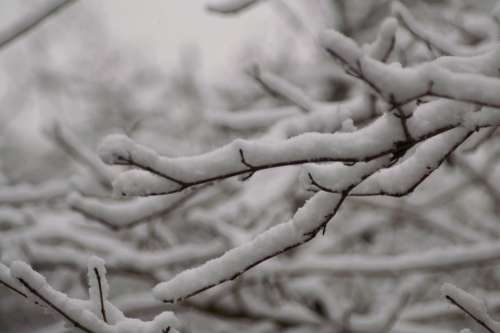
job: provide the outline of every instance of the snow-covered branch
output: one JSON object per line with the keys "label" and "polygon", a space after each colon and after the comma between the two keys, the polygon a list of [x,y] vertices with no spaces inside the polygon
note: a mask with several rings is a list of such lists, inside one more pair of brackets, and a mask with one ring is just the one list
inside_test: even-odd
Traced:
{"label": "snow-covered branch", "polygon": [[[362,161],[369,161],[388,154],[400,155],[417,142],[422,141],[460,125],[462,121],[458,117],[467,113],[463,106],[455,104],[458,110],[446,110],[453,114],[453,119],[442,119],[442,114],[423,112],[421,116],[408,120],[408,126],[411,130],[413,142],[405,143],[405,136],[394,123],[398,121],[389,115],[383,116],[369,126],[352,133],[320,134],[315,133],[301,135],[279,143],[254,141],[237,140],[226,146],[207,154],[191,157],[173,158],[163,157],[123,136],[114,135],[107,138],[100,147],[100,154],[104,161],[111,164],[122,164],[134,166],[144,170],[133,170],[124,172],[113,182],[115,193],[123,195],[155,195],[173,193],[192,187],[240,175],[251,175],[260,170],[292,165],[323,162],[335,162],[354,163]],[[489,110],[485,110],[464,118],[464,122],[473,129],[488,126],[494,126],[500,119],[500,113],[493,113]],[[488,114],[489,118],[483,119],[482,114]]]}
{"label": "snow-covered branch", "polygon": [[486,305],[474,296],[451,284],[448,283],[443,285],[441,290],[446,299],[459,308],[469,316],[477,323],[491,333],[500,332],[500,322],[493,320],[487,312]]}
{"label": "snow-covered branch", "polygon": [[51,311],[79,330],[88,333],[104,333],[123,332],[123,329],[151,333],[176,332],[175,328],[179,327],[178,321],[172,313],[164,312],[157,316],[151,322],[146,322],[125,317],[122,312],[107,300],[108,288],[103,261],[97,258],[90,258],[89,263],[89,291],[90,297],[88,301],[71,298],[51,287],[43,276],[36,272],[26,263],[18,261],[12,263],[10,269],[0,263],[0,281],[21,296]]}
{"label": "snow-covered branch", "polygon": [[[458,284],[477,281],[480,295],[488,294],[490,312],[500,308],[500,297],[491,291],[498,276],[494,266],[500,262],[498,164],[497,130],[500,125],[500,49],[494,41],[497,31],[489,31],[493,13],[479,13],[458,4],[428,4],[443,20],[419,19],[426,9],[422,3],[337,0],[334,5],[340,12],[328,18],[326,2],[306,4],[315,16],[314,24],[307,24],[307,13],[299,13],[308,34],[292,34],[284,62],[260,58],[251,76],[268,94],[248,89],[231,81],[211,91],[200,89],[192,76],[161,87],[172,90],[165,122],[144,123],[132,136],[110,135],[102,140],[96,156],[70,129],[52,122],[48,135],[72,159],[88,171],[82,179],[50,172],[55,181],[26,186],[5,162],[5,180],[0,183],[0,254],[9,267],[0,264],[0,283],[9,298],[27,299],[50,310],[80,332],[116,332],[173,333],[178,326],[170,310],[194,320],[186,330],[196,330],[199,322],[205,331],[298,332],[412,333],[417,332],[449,333],[457,327],[459,308],[492,333],[498,331],[497,324],[473,297],[447,285],[442,291],[456,307],[445,307],[444,298],[438,301],[433,284],[444,276]],[[209,2],[211,12],[238,13],[262,1],[218,0]],[[116,297],[110,296],[107,275],[124,286]],[[346,36],[332,30],[315,33],[331,25],[342,26]],[[295,49],[295,39],[307,38],[307,48]],[[101,123],[94,133],[112,133]],[[84,301],[87,285],[83,270],[88,270],[89,295]],[[179,135],[185,132],[191,136],[181,145]],[[125,317],[130,317],[156,318],[148,322]],[[325,14],[327,24],[315,14]]]}

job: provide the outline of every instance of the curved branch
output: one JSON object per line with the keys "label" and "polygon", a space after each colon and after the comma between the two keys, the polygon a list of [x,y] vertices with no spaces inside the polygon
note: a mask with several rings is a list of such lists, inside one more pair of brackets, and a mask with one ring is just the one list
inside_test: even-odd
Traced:
{"label": "curved branch", "polygon": [[[412,192],[428,177],[434,172],[451,153],[473,133],[463,128],[457,128],[428,140],[417,147],[415,153],[410,157],[400,164],[379,171],[369,178],[349,194],[349,196],[372,196],[381,195],[399,197],[404,196]],[[340,193],[334,187],[341,181],[342,175],[336,173],[334,167],[314,166],[308,167],[311,183],[324,191],[328,191],[334,193]]]}
{"label": "curved branch", "polygon": [[4,48],[11,44],[11,43],[25,35],[34,29],[39,25],[52,16],[58,13],[70,5],[76,3],[76,0],[58,0],[53,2],[53,3],[37,12],[30,15],[24,18],[24,20],[20,21],[8,29],[0,33],[0,49]]}

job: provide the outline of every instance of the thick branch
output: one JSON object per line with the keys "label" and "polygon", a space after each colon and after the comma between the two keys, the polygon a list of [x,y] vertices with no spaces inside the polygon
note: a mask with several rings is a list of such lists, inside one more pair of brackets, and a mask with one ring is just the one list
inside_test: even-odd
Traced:
{"label": "thick branch", "polygon": [[[422,141],[449,130],[464,123],[473,130],[485,126],[493,126],[500,121],[500,113],[492,109],[488,109],[468,114],[466,105],[454,102],[446,102],[451,104],[436,104],[426,103],[416,110],[418,114],[407,121],[414,142],[405,142],[404,134],[394,123],[398,121],[389,115],[385,115],[363,129],[350,133],[323,134],[315,133],[306,134],[279,142],[266,142],[237,140],[230,144],[217,150],[198,156],[174,158],[162,157],[145,147],[141,146],[122,136],[109,136],[101,146],[101,156],[107,163],[132,165],[142,169],[123,172],[114,183],[115,191],[124,195],[158,195],[178,192],[191,187],[222,180],[230,177],[257,172],[265,169],[309,163],[332,162],[354,163],[372,160],[388,154],[398,156],[417,142]],[[241,156],[241,151],[244,155],[244,164]],[[448,112],[449,118],[445,117]]]}

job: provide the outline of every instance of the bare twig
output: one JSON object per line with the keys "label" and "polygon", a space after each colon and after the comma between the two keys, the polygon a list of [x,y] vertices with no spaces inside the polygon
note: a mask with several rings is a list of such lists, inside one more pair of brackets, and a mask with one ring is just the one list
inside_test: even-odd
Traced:
{"label": "bare twig", "polygon": [[103,294],[101,282],[101,278],[98,270],[95,266],[94,268],[94,274],[95,274],[98,285],[99,296],[100,300],[100,304],[102,317],[105,322],[108,323],[108,322],[105,309],[105,302]]}

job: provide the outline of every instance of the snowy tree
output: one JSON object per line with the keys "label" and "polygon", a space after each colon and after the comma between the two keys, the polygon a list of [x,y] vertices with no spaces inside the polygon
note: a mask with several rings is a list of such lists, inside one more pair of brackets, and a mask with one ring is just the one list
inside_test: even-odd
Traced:
{"label": "snowy tree", "polygon": [[[243,67],[242,81],[209,93],[191,71],[180,72],[169,97],[178,99],[170,126],[171,135],[154,132],[151,126],[138,136],[136,113],[119,132],[104,137],[96,150],[57,119],[44,128],[50,139],[76,163],[79,172],[68,180],[65,176],[36,185],[8,184],[0,187],[0,248],[4,264],[0,264],[0,282],[12,295],[51,310],[75,332],[179,332],[195,331],[234,332],[237,328],[252,332],[456,332],[467,326],[498,333],[500,324],[489,315],[500,307],[498,263],[500,252],[499,199],[496,138],[500,119],[500,61],[498,7],[486,9],[459,1],[326,1],[303,5],[322,15],[322,21],[304,14],[303,7],[285,1],[221,0],[209,2],[207,10],[221,15],[240,15],[259,6],[273,5],[294,32],[301,31],[287,59],[279,51]],[[88,287],[88,301],[69,296]],[[181,145],[181,132],[189,132],[188,145]],[[450,283],[474,290],[475,297]],[[65,330],[58,323],[50,331]],[[463,313],[473,321],[463,322]],[[50,284],[38,271],[46,273]]]}

